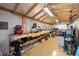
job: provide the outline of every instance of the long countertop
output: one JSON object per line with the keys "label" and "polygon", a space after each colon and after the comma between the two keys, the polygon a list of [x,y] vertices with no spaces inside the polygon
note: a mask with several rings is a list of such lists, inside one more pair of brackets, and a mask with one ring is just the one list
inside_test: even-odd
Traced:
{"label": "long countertop", "polygon": [[33,33],[29,33],[18,35],[10,35],[10,39],[13,40],[15,40],[26,37],[34,37],[42,35],[49,33],[49,31],[43,31],[41,32]]}

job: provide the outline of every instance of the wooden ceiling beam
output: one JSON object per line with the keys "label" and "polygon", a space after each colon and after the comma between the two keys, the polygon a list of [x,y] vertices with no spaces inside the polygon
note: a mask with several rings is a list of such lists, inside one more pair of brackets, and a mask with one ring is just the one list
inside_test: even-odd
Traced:
{"label": "wooden ceiling beam", "polygon": [[24,14],[27,15],[39,4],[37,3],[36,3],[30,8],[29,9],[29,10]]}
{"label": "wooden ceiling beam", "polygon": [[[68,12],[55,12],[57,15],[62,17],[65,16],[63,17],[68,16],[71,14]],[[79,12],[73,12],[72,15],[76,14],[79,15]],[[61,14],[61,15],[60,16],[60,14]]]}
{"label": "wooden ceiling beam", "polygon": [[[61,13],[56,13],[57,15],[63,19],[67,19],[70,15],[70,13],[68,14],[69,13],[65,14],[67,13],[63,13],[59,12]],[[79,13],[77,12],[73,12],[72,14],[74,17],[75,14],[79,15]],[[60,16],[60,14],[61,14],[61,15]]]}
{"label": "wooden ceiling beam", "polygon": [[57,19],[54,17],[49,17],[51,16],[47,17],[44,21],[47,21],[52,23],[57,21],[54,21]]}
{"label": "wooden ceiling beam", "polygon": [[79,19],[79,15],[75,17],[72,21],[72,24],[78,17]]}
{"label": "wooden ceiling beam", "polygon": [[56,22],[54,21],[53,21],[50,19],[46,19],[44,20],[43,21],[43,22],[47,22],[52,24]]}
{"label": "wooden ceiling beam", "polygon": [[46,14],[43,15],[38,18],[38,20],[45,16]]}
{"label": "wooden ceiling beam", "polygon": [[76,11],[78,11],[79,9],[70,9],[72,8],[68,9],[56,9],[52,8],[56,11],[63,11],[61,12],[67,11],[67,12],[71,10]]}
{"label": "wooden ceiling beam", "polygon": [[23,14],[15,11],[14,13],[12,12],[14,11],[7,8],[0,6],[0,10],[2,10],[12,13],[16,15],[23,16],[21,15],[25,15]]}
{"label": "wooden ceiling beam", "polygon": [[33,16],[33,18],[39,14],[44,10],[42,8],[38,13]]}
{"label": "wooden ceiling beam", "polygon": [[35,19],[31,17],[29,17],[27,18],[33,19],[40,22],[51,25],[51,23],[44,22],[41,20]]}
{"label": "wooden ceiling beam", "polygon": [[55,7],[55,8],[51,6],[54,10],[69,10],[73,8],[74,10],[79,9],[79,6],[75,6],[71,7],[70,6],[64,7]]}
{"label": "wooden ceiling beam", "polygon": [[16,3],[16,4],[13,10],[13,13],[17,10],[20,5],[20,3]]}
{"label": "wooden ceiling beam", "polygon": [[[50,6],[61,6],[65,5],[65,3],[49,3]],[[67,4],[68,4],[68,3],[67,2]]]}
{"label": "wooden ceiling beam", "polygon": [[7,11],[12,13],[13,11],[7,8],[1,7],[3,6],[0,6],[0,10],[2,10]]}
{"label": "wooden ceiling beam", "polygon": [[58,16],[55,12],[55,11],[50,5],[49,3],[48,5],[51,9],[53,15],[54,13],[54,17],[58,20],[59,20],[60,23],[60,18]]}
{"label": "wooden ceiling beam", "polygon": [[39,20],[37,21],[39,21],[46,24],[53,25],[50,23]]}
{"label": "wooden ceiling beam", "polygon": [[[12,13],[14,12],[9,9],[5,8],[1,6],[0,5],[0,10],[3,10],[14,14],[20,16],[21,16],[25,14],[19,13],[18,12]],[[43,23],[51,25],[50,23],[46,23],[36,19],[29,17],[25,15],[27,18],[30,18]]]}
{"label": "wooden ceiling beam", "polygon": [[[60,20],[60,21],[62,21],[62,22],[67,22],[68,20],[66,18],[68,17],[66,15],[70,13],[68,12],[69,10],[73,10],[73,14],[79,14],[79,6],[73,6],[73,7],[72,6],[65,6],[61,4],[58,5],[59,4],[55,5],[55,4],[51,4],[51,5],[49,4],[54,11],[54,12]],[[60,7],[60,8],[54,8],[52,7],[53,6],[55,7],[56,6],[56,7]],[[75,17],[75,20],[77,17]],[[61,14],[61,16],[59,16]],[[63,17],[65,17],[63,18]],[[59,15],[58,14],[59,14]]]}
{"label": "wooden ceiling beam", "polygon": [[[59,20],[59,22],[63,22],[60,20],[63,20],[62,17],[59,16],[51,6],[50,5],[52,12],[57,20]],[[61,14],[61,13],[60,12],[60,14]]]}
{"label": "wooden ceiling beam", "polygon": [[79,15],[77,15],[72,18],[73,21],[77,19],[79,16]]}
{"label": "wooden ceiling beam", "polygon": [[48,15],[47,18],[46,16],[43,20],[42,18],[42,21],[49,17]]}
{"label": "wooden ceiling beam", "polygon": [[[55,11],[53,12],[62,13],[69,13],[69,11]],[[71,13],[75,12],[79,12],[79,10],[75,11],[74,11]]]}
{"label": "wooden ceiling beam", "polygon": [[59,20],[59,23],[61,18],[59,17],[58,16],[54,10],[55,9],[50,8],[52,9],[52,13],[53,13],[55,18],[58,20]]}

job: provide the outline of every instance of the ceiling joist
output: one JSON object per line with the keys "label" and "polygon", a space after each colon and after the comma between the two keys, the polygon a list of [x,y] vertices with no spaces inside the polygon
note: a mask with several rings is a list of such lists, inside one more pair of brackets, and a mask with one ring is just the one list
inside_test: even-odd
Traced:
{"label": "ceiling joist", "polygon": [[51,23],[40,21],[42,20],[35,19],[31,17],[29,17],[27,18],[33,19],[42,23],[48,24],[51,25]]}
{"label": "ceiling joist", "polygon": [[62,6],[66,4],[64,3],[49,3],[49,5],[54,6]]}
{"label": "ceiling joist", "polygon": [[[43,20],[42,18],[42,21],[49,17],[48,15],[47,18],[46,16]],[[48,20],[49,20],[49,19],[48,18]]]}
{"label": "ceiling joist", "polygon": [[33,16],[33,18],[42,12],[44,10],[40,10],[38,13]]}
{"label": "ceiling joist", "polygon": [[39,4],[37,3],[33,5],[25,14],[26,15],[27,15]]}
{"label": "ceiling joist", "polygon": [[[20,16],[24,15],[27,16],[27,17],[44,23],[43,23],[52,24],[55,22],[54,20],[56,20],[56,19],[59,20],[59,22],[68,22],[70,16],[70,11],[73,10],[72,15],[76,14],[76,15],[79,15],[79,4],[76,4],[77,3],[73,4],[73,3],[50,3],[47,5],[51,8],[49,8],[52,11],[52,14],[54,14],[54,16],[53,17],[55,17],[55,18],[52,18],[46,14],[42,9],[40,9],[41,7],[37,7],[38,6],[38,3],[36,3],[32,5],[31,6],[30,8],[27,8],[27,10],[24,9],[22,9],[22,7],[24,8],[24,7],[26,7],[24,4],[22,7],[19,7],[19,5],[21,5],[21,3],[15,3],[15,5],[12,4],[12,5],[10,6],[10,4],[6,4],[4,5],[2,4],[0,5],[0,8],[2,10],[10,12],[17,15],[20,15]],[[77,19],[79,16],[76,16],[73,19],[74,20]],[[19,11],[23,10],[23,12],[20,13]],[[14,7],[13,9],[10,8]],[[28,3],[27,6],[29,6]],[[9,8],[8,6],[10,6]],[[35,9],[37,7],[37,9]],[[36,12],[35,14],[34,12]],[[31,17],[31,15],[33,16]],[[17,11],[18,8],[18,11]],[[34,10],[34,12],[33,11]],[[28,11],[26,12],[26,11]],[[57,18],[55,19],[55,18]],[[43,4],[42,4],[43,5]],[[14,6],[15,6],[15,7]],[[39,9],[40,9],[40,10]],[[33,15],[32,14],[33,14]],[[28,15],[28,16],[27,15]],[[35,19],[34,18],[35,18]],[[53,19],[54,19],[54,20]]]}
{"label": "ceiling joist", "polygon": [[14,8],[13,11],[13,13],[17,10],[20,4],[18,3],[17,3]]}
{"label": "ceiling joist", "polygon": [[38,20],[45,16],[46,14],[43,15],[38,18]]}
{"label": "ceiling joist", "polygon": [[[17,15],[21,16],[25,14],[19,13],[18,12],[12,13],[14,12],[9,9],[5,8],[1,6],[0,5],[0,10],[3,10],[14,14]],[[43,22],[39,20],[26,16],[26,17],[40,22],[51,25],[50,23]]]}

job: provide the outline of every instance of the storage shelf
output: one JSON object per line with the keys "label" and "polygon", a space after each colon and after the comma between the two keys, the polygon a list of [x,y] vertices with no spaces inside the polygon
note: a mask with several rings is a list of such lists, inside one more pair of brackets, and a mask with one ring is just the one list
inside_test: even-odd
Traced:
{"label": "storage shelf", "polygon": [[[50,34],[50,32],[45,32],[44,30],[43,32],[33,33],[29,35],[32,36],[33,39],[34,37],[38,37],[38,38],[32,40],[31,39],[29,41],[27,41],[24,44],[20,44],[24,48],[22,49],[22,54],[24,51],[31,49],[33,46],[35,46],[35,44],[37,44],[40,40],[42,40],[43,38],[46,38]],[[23,35],[12,35],[13,37],[10,38],[13,39],[13,42],[16,38],[23,38],[23,37],[27,37],[27,34],[23,34]],[[14,48],[10,46],[10,56],[12,53],[13,52]],[[13,37],[15,37],[14,39]],[[11,41],[12,42],[12,40]],[[24,35],[25,35],[25,36]],[[17,37],[18,36],[18,37]]]}

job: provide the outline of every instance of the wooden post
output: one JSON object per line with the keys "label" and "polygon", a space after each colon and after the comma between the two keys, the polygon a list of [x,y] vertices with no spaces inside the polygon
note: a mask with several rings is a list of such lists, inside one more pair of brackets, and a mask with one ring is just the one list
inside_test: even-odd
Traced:
{"label": "wooden post", "polygon": [[26,33],[26,16],[22,16],[22,25],[23,33]]}

